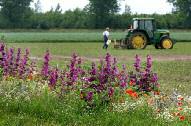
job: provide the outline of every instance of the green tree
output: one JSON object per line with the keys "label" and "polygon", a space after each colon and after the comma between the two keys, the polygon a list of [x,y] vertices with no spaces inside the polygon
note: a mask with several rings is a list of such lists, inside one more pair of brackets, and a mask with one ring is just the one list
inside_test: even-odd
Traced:
{"label": "green tree", "polygon": [[110,25],[109,23],[111,19],[111,15],[119,11],[119,4],[118,0],[89,0],[89,6],[88,4],[89,11],[91,15],[91,18],[93,15],[92,21],[94,21],[95,28],[100,28],[105,27]]}
{"label": "green tree", "polygon": [[34,5],[35,9],[34,7],[34,12],[37,13],[41,13],[42,11],[41,4],[40,0],[38,0]]}
{"label": "green tree", "polygon": [[62,13],[62,10],[60,4],[58,3],[55,9],[55,12],[58,13]]}
{"label": "green tree", "polygon": [[63,15],[64,19],[63,17],[62,26],[64,28],[90,28],[88,22],[89,24],[88,16],[86,12],[85,11],[78,8],[76,8],[76,9],[72,11],[70,10],[66,11]]}
{"label": "green tree", "polygon": [[180,12],[181,15],[185,17],[185,26],[190,27],[191,29],[191,0],[169,0],[167,1],[173,4],[175,8],[175,12]]}
{"label": "green tree", "polygon": [[129,5],[127,3],[125,6],[125,12],[123,13],[127,14],[131,14],[131,9]]}
{"label": "green tree", "polygon": [[26,19],[30,16],[31,12],[31,11],[30,7],[29,7],[32,0],[0,0],[1,12],[4,17],[8,20],[9,20],[12,25],[13,23],[13,26],[22,26],[25,20]]}

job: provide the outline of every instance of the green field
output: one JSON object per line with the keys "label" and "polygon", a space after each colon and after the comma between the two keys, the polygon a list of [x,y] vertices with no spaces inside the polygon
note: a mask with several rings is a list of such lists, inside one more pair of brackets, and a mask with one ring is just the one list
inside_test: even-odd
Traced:
{"label": "green field", "polygon": [[127,62],[129,57],[129,59],[131,59],[137,54],[143,57],[143,58],[147,56],[145,55],[149,55],[156,56],[157,59],[157,56],[165,56],[167,57],[175,55],[175,56],[188,55],[190,56],[191,54],[190,47],[191,49],[191,44],[189,43],[177,43],[175,44],[173,49],[171,50],[158,50],[153,47],[155,46],[150,45],[144,50],[138,50],[118,49],[114,49],[112,43],[109,47],[107,51],[102,49],[103,44],[101,43],[81,43],[83,42],[77,43],[72,43],[68,42],[66,43],[9,43],[7,44],[9,47],[22,48],[24,49],[29,48],[30,51],[32,56],[42,57],[44,53],[47,49],[53,54],[51,55],[62,56],[70,56],[74,53],[76,53],[81,56],[89,58],[98,58],[105,55],[108,52],[120,59],[121,58],[127,58]]}
{"label": "green field", "polygon": [[[4,36],[5,40],[8,42],[102,42],[102,32],[104,31],[98,30],[84,30],[80,31],[76,30],[64,30],[62,31],[51,31],[49,32],[45,31],[39,32],[41,31],[21,32],[14,32],[2,31],[0,34],[0,36]],[[187,41],[185,42],[191,41],[191,33],[190,31],[186,31],[175,30],[171,31],[171,37],[177,41]],[[120,39],[125,37],[126,33],[127,32],[123,31],[119,30],[120,31],[111,31],[111,38],[109,39]]]}

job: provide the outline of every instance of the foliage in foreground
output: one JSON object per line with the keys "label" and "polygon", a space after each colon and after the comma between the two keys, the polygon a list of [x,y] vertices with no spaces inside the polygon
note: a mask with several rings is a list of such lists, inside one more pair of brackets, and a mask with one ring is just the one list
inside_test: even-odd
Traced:
{"label": "foliage in foreground", "polygon": [[74,93],[69,94],[63,98],[59,98],[56,93],[49,90],[47,83],[42,85],[42,83],[38,83],[34,81],[28,81],[28,82],[21,80],[11,79],[8,81],[1,81],[1,88],[0,107],[1,119],[0,124],[3,125],[35,125],[33,124],[40,125],[74,125],[133,125],[165,125],[188,125],[188,122],[181,122],[177,121],[169,122],[164,119],[160,118],[156,120],[153,111],[146,105],[139,107],[135,107],[135,109],[131,109],[130,107],[128,111],[111,111],[108,107],[110,106],[104,106],[94,109],[88,109],[84,107],[85,103],[80,99],[78,94],[72,94]]}
{"label": "foliage in foreground", "polygon": [[[189,122],[185,121],[169,121],[165,119],[161,118],[156,119],[155,120],[156,116],[152,109],[146,104],[142,106],[135,107],[131,106],[128,110],[122,111],[114,111],[109,108],[112,106],[100,106],[95,109],[89,109],[85,107],[84,101],[80,100],[79,94],[71,93],[62,98],[58,96],[56,92],[50,90],[47,83],[40,83],[33,81],[25,81],[12,78],[8,81],[1,81],[0,86],[1,97],[0,98],[0,109],[1,117],[0,125],[130,125],[134,126],[143,125],[164,125],[162,126],[171,125],[189,125]],[[129,103],[133,105],[137,101],[131,101],[130,99]],[[126,107],[123,105],[122,109]]]}

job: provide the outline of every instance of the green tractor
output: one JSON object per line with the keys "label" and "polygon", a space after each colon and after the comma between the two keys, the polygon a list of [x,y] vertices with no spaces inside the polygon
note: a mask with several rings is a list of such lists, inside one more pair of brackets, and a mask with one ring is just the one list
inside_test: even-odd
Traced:
{"label": "green tractor", "polygon": [[114,42],[114,48],[119,48],[119,47],[131,49],[145,49],[147,45],[154,45],[156,49],[172,49],[174,44],[174,41],[170,38],[170,34],[169,30],[156,29],[155,21],[154,18],[133,18],[133,22],[131,27],[132,28],[128,30],[128,33],[124,39],[118,40]]}

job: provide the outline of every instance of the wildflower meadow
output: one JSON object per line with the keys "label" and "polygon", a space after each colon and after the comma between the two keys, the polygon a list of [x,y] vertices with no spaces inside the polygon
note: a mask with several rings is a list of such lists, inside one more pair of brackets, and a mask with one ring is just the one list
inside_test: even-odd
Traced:
{"label": "wildflower meadow", "polygon": [[[157,73],[152,70],[153,61],[151,55],[147,55],[145,64],[143,63],[139,55],[135,55],[135,62],[132,64],[133,70],[128,70],[125,64],[119,64],[116,57],[112,57],[108,52],[99,62],[93,62],[89,64],[83,62],[83,59],[75,53],[71,56],[70,62],[61,67],[55,66],[51,66],[50,62],[52,58],[51,51],[47,50],[44,55],[43,62],[39,65],[30,59],[30,53],[29,49],[22,50],[21,48],[8,48],[5,44],[1,43],[0,46],[0,53],[1,57],[0,64],[0,73],[1,77],[0,92],[1,96],[0,103],[0,107],[4,109],[0,113],[12,112],[12,114],[20,113],[20,115],[25,116],[26,114],[25,120],[30,120],[30,125],[35,122],[35,118],[39,119],[38,124],[47,125],[51,124],[52,125],[104,125],[126,125],[131,117],[134,122],[128,122],[132,125],[140,125],[144,123],[151,125],[173,125],[177,124],[182,125],[189,125],[191,120],[191,97],[189,96],[182,95],[176,90],[169,95],[160,90],[159,77]],[[7,124],[13,125],[23,122],[1,122],[2,125]],[[146,118],[139,122],[138,119],[145,117]],[[95,124],[91,123],[95,120]]]}

